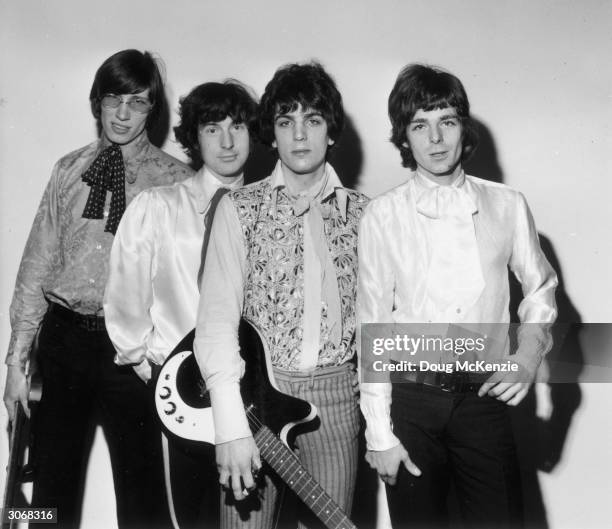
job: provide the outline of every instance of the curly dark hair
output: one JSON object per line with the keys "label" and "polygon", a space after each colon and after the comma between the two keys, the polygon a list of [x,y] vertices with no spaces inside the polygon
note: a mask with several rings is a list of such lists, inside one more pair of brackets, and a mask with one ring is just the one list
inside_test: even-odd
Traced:
{"label": "curly dark hair", "polygon": [[415,170],[417,165],[407,140],[407,128],[415,114],[420,109],[427,111],[443,108],[454,107],[461,122],[463,131],[462,136],[462,162],[466,161],[474,151],[478,143],[478,138],[475,126],[470,114],[470,106],[466,92],[460,80],[454,75],[436,67],[419,64],[409,64],[401,70],[390,94],[388,102],[388,112],[392,127],[391,141],[400,151],[403,166]]}
{"label": "curly dark hair", "polygon": [[288,64],[278,69],[266,87],[259,106],[258,135],[261,142],[271,148],[274,138],[274,123],[277,116],[295,111],[300,104],[303,110],[310,109],[320,113],[327,123],[329,137],[336,142],[340,135],[344,126],[344,112],[342,98],[333,79],[318,62],[313,61],[305,64]]}
{"label": "curly dark hair", "polygon": [[114,54],[103,62],[96,72],[89,96],[92,114],[98,121],[101,113],[101,100],[104,95],[109,93],[118,94],[134,94],[149,89],[149,99],[154,104],[147,117],[146,129],[150,133],[160,127],[168,112],[168,106],[164,90],[163,80],[157,62],[149,51],[144,52],[134,49],[127,49]]}
{"label": "curly dark hair", "polygon": [[180,124],[174,128],[175,137],[191,160],[192,167],[197,170],[202,167],[203,161],[198,139],[198,133],[200,125],[210,122],[219,122],[229,117],[236,123],[245,123],[249,130],[250,135],[253,136],[257,114],[257,103],[244,85],[233,79],[229,79],[223,82],[209,82],[197,86],[185,97],[180,100],[179,106]]}

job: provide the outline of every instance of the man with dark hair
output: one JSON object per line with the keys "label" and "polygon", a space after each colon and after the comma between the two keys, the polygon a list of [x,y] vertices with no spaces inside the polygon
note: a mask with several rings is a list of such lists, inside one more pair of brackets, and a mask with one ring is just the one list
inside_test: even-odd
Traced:
{"label": "man with dark hair", "polygon": [[[196,327],[195,352],[211,395],[220,483],[227,488],[222,513],[222,527],[272,527],[282,486],[266,473],[255,494],[244,494],[256,487],[252,471],[261,467],[259,451],[249,429],[238,385],[244,366],[239,354],[237,330],[241,316],[262,331],[269,350],[274,380],[281,391],[312,402],[319,411],[320,425],[313,431],[299,435],[296,442],[302,463],[340,507],[350,512],[357,466],[357,436],[359,427],[354,352],[357,223],[368,198],[343,186],[325,156],[339,138],[344,118],[342,99],[332,79],[318,63],[286,65],[278,70],[266,88],[260,104],[259,127],[262,141],[278,151],[279,161],[269,178],[230,193],[221,200],[211,234]],[[301,508],[293,513],[303,521],[307,515]]]}
{"label": "man with dark hair", "polygon": [[549,325],[556,319],[555,289],[558,278],[541,251],[531,213],[522,195],[504,185],[465,175],[462,164],[476,146],[468,99],[461,82],[454,75],[429,66],[410,65],[401,71],[388,100],[393,142],[401,152],[403,165],[412,169],[407,182],[373,200],[363,216],[359,231],[358,323],[426,324],[416,328],[427,329],[427,323],[452,327],[467,325],[499,334],[503,358],[508,354],[506,330],[510,321],[508,266],[522,284],[524,297],[518,311],[523,326],[518,336],[518,350],[509,358],[518,370],[479,374],[475,380],[456,367],[442,374],[427,367],[438,361],[450,366],[462,351],[421,353],[417,358],[427,361],[424,368],[403,374],[402,383],[368,381],[364,366],[367,350],[361,350],[361,408],[366,419],[367,460],[386,483],[389,508],[394,527],[428,528],[447,527],[447,493],[453,479],[463,521],[470,527],[515,527],[521,525],[521,487],[507,405],[517,405],[526,395],[543,355],[550,349]]}
{"label": "man with dark hair", "polygon": [[163,525],[157,514],[163,493],[162,482],[156,477],[161,461],[155,443],[150,398],[145,385],[129,367],[117,367],[113,361],[115,351],[106,331],[103,309],[103,294],[108,272],[108,257],[116,230],[126,205],[139,192],[149,187],[183,180],[192,173],[190,169],[150,143],[148,133],[157,127],[165,105],[163,85],[157,64],[148,52],[125,50],[111,56],[98,68],[91,91],[91,107],[102,134],[98,140],[61,158],[55,167],[41,202],[22,258],[10,311],[12,332],[7,359],[8,371],[4,400],[12,419],[17,400],[27,409],[28,385],[24,370],[36,335],[38,344],[38,358],[43,384],[43,394],[34,428],[36,443],[34,456],[37,472],[34,483],[32,505],[36,507],[57,507],[59,527],[79,527],[83,485],[92,430],[98,414],[109,446],[117,503],[117,514],[120,528]]}
{"label": "man with dark hair", "polygon": [[[104,308],[108,333],[117,351],[116,363],[131,365],[144,381],[151,379],[151,367],[161,365],[177,345],[195,325],[199,295],[197,274],[201,268],[204,235],[211,223],[215,203],[223,189],[236,189],[243,185],[243,170],[250,151],[250,135],[256,116],[257,104],[244,87],[233,80],[222,83],[211,82],[197,86],[180,103],[180,124],[173,130],[198,171],[194,176],[174,185],[151,188],[137,196],[126,211],[119,226],[111,252],[109,277],[105,295]],[[166,476],[166,486],[171,513],[179,527],[218,527],[219,490],[213,452],[198,451],[175,440],[169,443],[169,463]]]}

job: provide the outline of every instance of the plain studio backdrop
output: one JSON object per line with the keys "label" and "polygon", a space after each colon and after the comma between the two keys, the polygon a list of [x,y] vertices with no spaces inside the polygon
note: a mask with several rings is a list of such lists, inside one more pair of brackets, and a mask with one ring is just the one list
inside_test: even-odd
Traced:
{"label": "plain studio backdrop", "polygon": [[[398,152],[388,141],[390,127],[386,113],[387,97],[397,74],[404,64],[417,61],[441,65],[463,80],[484,138],[481,151],[469,169],[472,174],[501,181],[521,190],[530,204],[547,252],[563,279],[563,305],[567,321],[612,322],[611,145],[612,69],[610,65],[612,4],[609,0],[557,1],[424,1],[252,1],[98,2],[33,0],[21,1],[0,0],[0,203],[2,270],[0,277],[0,350],[6,351],[10,333],[8,310],[21,254],[39,201],[57,158],[95,139],[95,124],[89,110],[88,94],[96,68],[112,53],[130,47],[154,51],[164,59],[172,124],[176,124],[177,99],[199,83],[233,76],[248,84],[260,95],[278,65],[316,57],[332,73],[342,93],[351,124],[336,165],[341,177],[372,197],[405,180]],[[584,365],[569,397],[555,400],[557,386],[541,386],[536,393],[533,419],[542,429],[565,410],[566,416],[549,438],[533,438],[523,461],[552,445],[554,454],[545,463],[532,466],[536,500],[541,491],[542,517],[551,529],[609,527],[612,461],[611,385],[588,382],[596,366],[588,364],[603,343],[585,331],[575,339]],[[112,528],[115,523],[111,476],[106,446],[98,431],[94,445],[86,487],[83,527]],[[6,435],[0,437],[0,489],[4,488],[4,468],[8,453]],[[170,133],[163,148],[172,154],[185,159]],[[0,421],[3,433],[8,418],[2,406]],[[6,370],[0,368],[3,389]]]}

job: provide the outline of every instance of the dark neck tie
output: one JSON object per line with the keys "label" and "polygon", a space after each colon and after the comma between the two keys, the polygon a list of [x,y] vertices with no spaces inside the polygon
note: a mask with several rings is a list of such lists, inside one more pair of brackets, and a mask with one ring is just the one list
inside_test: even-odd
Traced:
{"label": "dark neck tie", "polygon": [[118,145],[114,144],[104,149],[96,158],[88,169],[83,173],[82,178],[91,188],[82,216],[84,218],[99,219],[103,218],[106,194],[109,190],[112,194],[108,219],[104,231],[115,234],[117,228],[126,207],[125,186],[125,170],[122,152]]}
{"label": "dark neck tie", "polygon": [[215,211],[221,199],[229,190],[229,189],[221,187],[217,190],[210,202],[208,210],[204,218],[205,231],[201,255],[201,261],[197,279],[198,288],[201,288],[201,281],[204,269],[206,254],[210,238]]}

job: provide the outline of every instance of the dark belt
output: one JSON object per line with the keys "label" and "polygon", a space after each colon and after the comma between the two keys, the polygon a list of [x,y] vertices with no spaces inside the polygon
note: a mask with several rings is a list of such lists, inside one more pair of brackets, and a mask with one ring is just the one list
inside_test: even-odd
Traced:
{"label": "dark belt", "polygon": [[447,392],[461,393],[478,392],[483,383],[470,380],[470,374],[466,372],[451,372],[453,373],[426,371],[425,372],[412,372],[403,374],[401,378],[401,382],[416,383],[426,386],[435,387]]}
{"label": "dark belt", "polygon": [[63,321],[74,325],[87,331],[93,332],[106,331],[105,322],[104,317],[93,315],[87,315],[78,313],[56,303],[51,302],[48,311],[49,313]]}

